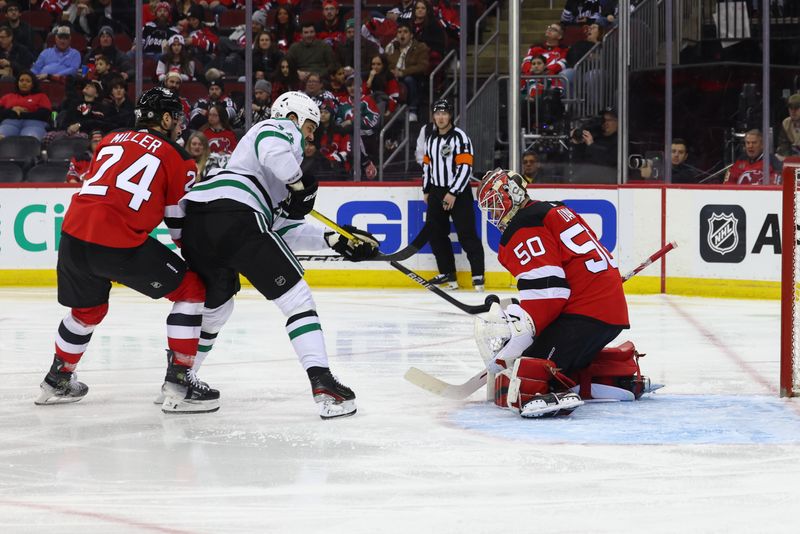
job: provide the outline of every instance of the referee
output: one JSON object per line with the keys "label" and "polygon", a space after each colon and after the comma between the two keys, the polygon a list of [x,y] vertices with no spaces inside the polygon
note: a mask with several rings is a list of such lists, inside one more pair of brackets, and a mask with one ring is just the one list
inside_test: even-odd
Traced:
{"label": "referee", "polygon": [[484,253],[482,244],[477,235],[475,225],[474,199],[470,185],[473,160],[472,144],[466,133],[453,125],[453,107],[447,100],[441,99],[432,104],[433,123],[424,128],[418,140],[418,147],[422,153],[424,199],[427,205],[427,224],[429,228],[430,242],[440,274],[428,281],[445,289],[458,289],[455,260],[450,237],[450,216],[454,223],[460,243],[466,253],[471,267],[473,288],[478,291],[484,291]]}

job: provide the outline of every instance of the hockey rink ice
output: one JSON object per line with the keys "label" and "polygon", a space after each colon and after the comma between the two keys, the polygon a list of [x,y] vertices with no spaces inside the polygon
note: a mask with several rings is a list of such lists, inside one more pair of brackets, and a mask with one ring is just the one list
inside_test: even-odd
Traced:
{"label": "hockey rink ice", "polygon": [[[527,421],[487,403],[483,389],[466,401],[445,400],[413,386],[401,377],[413,365],[452,383],[462,383],[482,368],[472,337],[473,319],[426,290],[314,290],[334,373],[357,393],[358,412],[354,417],[322,422],[311,397],[308,380],[292,351],[279,310],[249,288],[238,295],[235,312],[199,374],[222,394],[220,412],[200,415],[164,415],[153,402],[163,378],[167,301],[152,301],[127,289],[113,289],[109,313],[79,366],[79,378],[91,388],[83,402],[58,406],[34,406],[40,381],[51,363],[55,330],[67,309],[57,305],[54,288],[0,288],[0,533],[164,533],[543,533],[721,533],[800,532],[800,400],[778,399],[779,302],[629,295],[632,328],[616,341],[633,340],[643,357],[642,372],[667,387],[637,403],[588,403],[569,418]],[[483,296],[463,290],[453,295],[472,304],[482,303]]]}

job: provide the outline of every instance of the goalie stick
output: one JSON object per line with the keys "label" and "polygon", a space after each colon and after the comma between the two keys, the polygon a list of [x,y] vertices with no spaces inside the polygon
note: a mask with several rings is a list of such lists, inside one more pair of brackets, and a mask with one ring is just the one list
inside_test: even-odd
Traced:
{"label": "goalie stick", "polygon": [[[487,383],[488,372],[485,368],[462,384],[451,384],[441,380],[415,367],[411,367],[403,376],[406,380],[419,387],[442,397],[451,399],[462,400],[470,396]],[[652,255],[622,278],[623,283],[633,277],[655,261],[662,257],[677,246],[677,242],[670,242]]]}
{"label": "goalie stick", "polygon": [[[411,257],[419,251],[428,241],[428,227],[426,223],[410,244],[406,247],[398,251],[391,254],[384,254],[379,252],[375,257],[364,261],[402,261]],[[360,241],[357,237],[352,234],[324,215],[312,209],[309,214],[336,232],[345,237],[349,240]],[[298,259],[308,259],[326,261],[335,261],[326,258],[339,258],[338,256],[312,255],[306,256],[298,256]]]}

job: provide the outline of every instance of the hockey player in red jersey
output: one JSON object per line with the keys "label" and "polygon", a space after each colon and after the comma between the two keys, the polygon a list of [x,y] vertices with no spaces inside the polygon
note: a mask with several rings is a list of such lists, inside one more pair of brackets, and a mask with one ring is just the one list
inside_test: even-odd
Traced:
{"label": "hockey player in red jersey", "polygon": [[154,299],[165,297],[175,303],[167,319],[168,365],[164,388],[165,399],[162,406],[163,412],[210,412],[219,409],[219,392],[197,380],[191,370],[197,350],[206,288],[197,274],[188,270],[184,260],[148,234],[164,220],[175,243],[180,242],[183,213],[177,203],[196,177],[196,165],[191,156],[175,143],[183,110],[179,98],[167,88],[155,87],[141,95],[136,107],[136,129],[109,133],[99,144],[80,191],[74,196],[64,219],[58,254],[57,274],[59,303],[71,309],[58,327],[52,366],[40,386],[41,392],[35,403],[41,405],[80,401],[87,393],[88,387],[77,380],[75,369],[87,347],[95,329],[107,313],[111,281],[116,281]]}
{"label": "hockey player in red jersey", "polygon": [[[566,377],[588,367],[603,348],[629,326],[627,305],[616,261],[581,217],[561,202],[531,201],[524,187],[524,179],[515,172],[496,169],[485,176],[479,188],[479,206],[486,214],[489,221],[502,231],[498,260],[516,278],[519,291],[519,304],[513,303],[504,308],[494,305],[487,319],[476,322],[476,339],[489,371],[509,374],[509,404],[515,403],[523,417],[538,417],[570,412],[583,403],[577,393],[567,391],[575,383]],[[561,392],[551,392],[552,381],[564,385]]]}

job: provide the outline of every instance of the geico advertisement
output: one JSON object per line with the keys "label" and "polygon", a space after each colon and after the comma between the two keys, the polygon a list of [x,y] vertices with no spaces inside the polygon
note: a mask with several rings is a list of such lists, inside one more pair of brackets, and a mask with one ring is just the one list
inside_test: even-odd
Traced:
{"label": "geico advertisement", "polygon": [[[56,263],[61,224],[75,189],[69,188],[25,189],[2,188],[0,194],[0,269],[15,269],[53,268]],[[403,248],[418,234],[425,221],[425,207],[420,187],[321,187],[315,208],[341,225],[349,224],[371,231],[381,242],[381,251],[388,254]],[[536,198],[544,200],[562,200],[584,217],[606,247],[613,252],[617,247],[617,193],[614,189],[600,190],[559,190],[535,189]],[[475,209],[477,230],[486,247],[487,270],[495,271],[503,270],[495,260],[501,233],[481,216],[476,204]],[[372,268],[389,267],[374,263],[356,265],[339,262],[314,262],[307,264],[308,268]],[[408,263],[416,267],[435,269],[435,263],[428,244]],[[161,226],[153,234],[168,246],[174,247],[165,228]],[[453,226],[451,237],[455,253],[460,253],[461,249]],[[460,254],[458,268],[468,269],[466,258]],[[333,254],[331,250],[321,254]]]}
{"label": "geico advertisement", "polygon": [[667,226],[671,239],[678,240],[685,261],[668,263],[668,276],[688,277],[773,281],[780,281],[781,238],[781,195],[780,191],[750,190],[684,190],[670,190],[667,202],[668,209]]}

